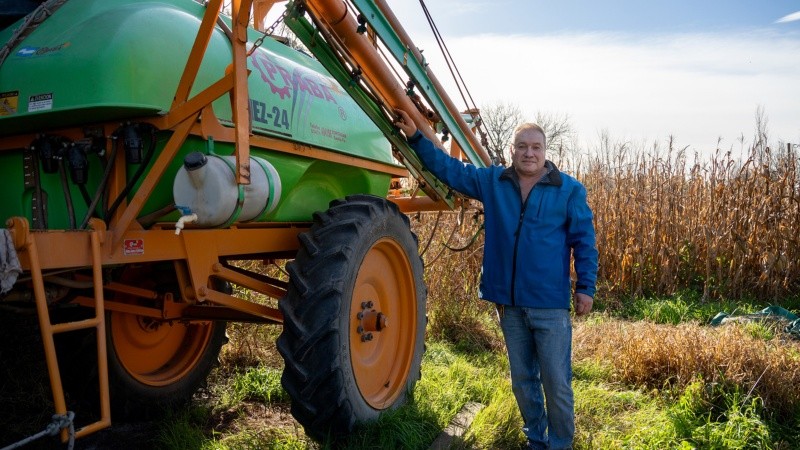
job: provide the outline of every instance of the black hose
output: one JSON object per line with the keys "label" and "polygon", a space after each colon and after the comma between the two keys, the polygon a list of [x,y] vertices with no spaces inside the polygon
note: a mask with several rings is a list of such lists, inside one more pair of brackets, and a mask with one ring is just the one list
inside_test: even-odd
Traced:
{"label": "black hose", "polygon": [[138,182],[142,175],[149,165],[155,152],[156,140],[155,127],[148,125],[151,133],[151,143],[146,155],[132,178],[128,182],[122,191],[117,197],[107,211],[105,215],[107,221],[112,218],[122,201],[127,197],[134,185]]}
{"label": "black hose", "polygon": [[88,204],[87,212],[81,224],[80,229],[85,229],[96,208],[106,189],[109,177],[114,165],[118,148],[116,137],[112,137],[112,150],[109,158],[109,162],[107,163],[100,182],[93,198]]}
{"label": "black hose", "polygon": [[79,187],[80,192],[86,206],[89,206],[91,202],[91,197],[90,197],[87,189],[85,184],[80,184]]}
{"label": "black hose", "polygon": [[59,174],[61,182],[62,189],[64,192],[67,209],[68,217],[71,230],[76,228],[76,221],[72,199],[69,185],[67,179],[65,164],[63,159],[58,159],[58,166]]}

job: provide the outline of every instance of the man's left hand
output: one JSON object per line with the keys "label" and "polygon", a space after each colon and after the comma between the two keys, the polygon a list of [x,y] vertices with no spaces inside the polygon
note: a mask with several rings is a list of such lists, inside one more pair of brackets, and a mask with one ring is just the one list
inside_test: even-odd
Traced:
{"label": "man's left hand", "polygon": [[575,293],[574,305],[575,313],[579,316],[587,314],[591,311],[593,304],[593,298],[587,294],[579,293]]}

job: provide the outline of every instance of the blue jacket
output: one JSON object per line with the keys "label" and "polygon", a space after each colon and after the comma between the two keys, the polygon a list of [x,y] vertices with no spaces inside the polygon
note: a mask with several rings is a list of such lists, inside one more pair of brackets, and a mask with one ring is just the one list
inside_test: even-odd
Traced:
{"label": "blue jacket", "polygon": [[598,261],[592,213],[587,202],[585,187],[574,178],[560,172],[551,161],[545,163],[550,172],[533,187],[524,205],[517,174],[514,169],[495,166],[480,168],[463,163],[435,147],[431,142],[418,131],[407,140],[427,169],[452,188],[483,203],[485,220],[485,242],[480,290],[480,298],[504,305],[514,305],[535,308],[570,308],[571,301],[570,257],[573,257],[577,276],[575,292],[595,296]]}

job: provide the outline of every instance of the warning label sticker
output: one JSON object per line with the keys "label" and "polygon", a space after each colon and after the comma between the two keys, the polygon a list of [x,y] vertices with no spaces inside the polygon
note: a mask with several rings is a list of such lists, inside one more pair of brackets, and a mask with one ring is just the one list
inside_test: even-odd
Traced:
{"label": "warning label sticker", "polygon": [[136,255],[144,255],[144,243],[143,239],[125,239],[123,243],[123,255],[127,256]]}
{"label": "warning label sticker", "polygon": [[7,116],[12,115],[17,113],[18,109],[18,105],[19,91],[0,92],[0,116]]}
{"label": "warning label sticker", "polygon": [[28,112],[32,112],[48,110],[52,109],[53,105],[53,93],[46,93],[44,94],[40,94],[29,96],[28,103]]}

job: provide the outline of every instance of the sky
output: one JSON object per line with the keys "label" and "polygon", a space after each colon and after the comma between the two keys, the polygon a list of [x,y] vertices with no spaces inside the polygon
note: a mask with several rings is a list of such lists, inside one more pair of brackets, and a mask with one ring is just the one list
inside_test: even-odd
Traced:
{"label": "sky", "polygon": [[[531,121],[537,112],[557,116],[567,116],[577,135],[579,145],[591,148],[604,131],[616,141],[652,147],[655,141],[664,143],[671,134],[678,147],[709,154],[717,147],[741,151],[741,138],[747,146],[754,140],[756,109],[763,109],[771,142],[800,143],[800,1],[727,0],[615,1],[429,0],[425,2],[478,107],[503,102],[517,105]],[[423,49],[432,69],[454,99],[458,95],[442,59],[418,0],[386,0],[418,47]]]}

